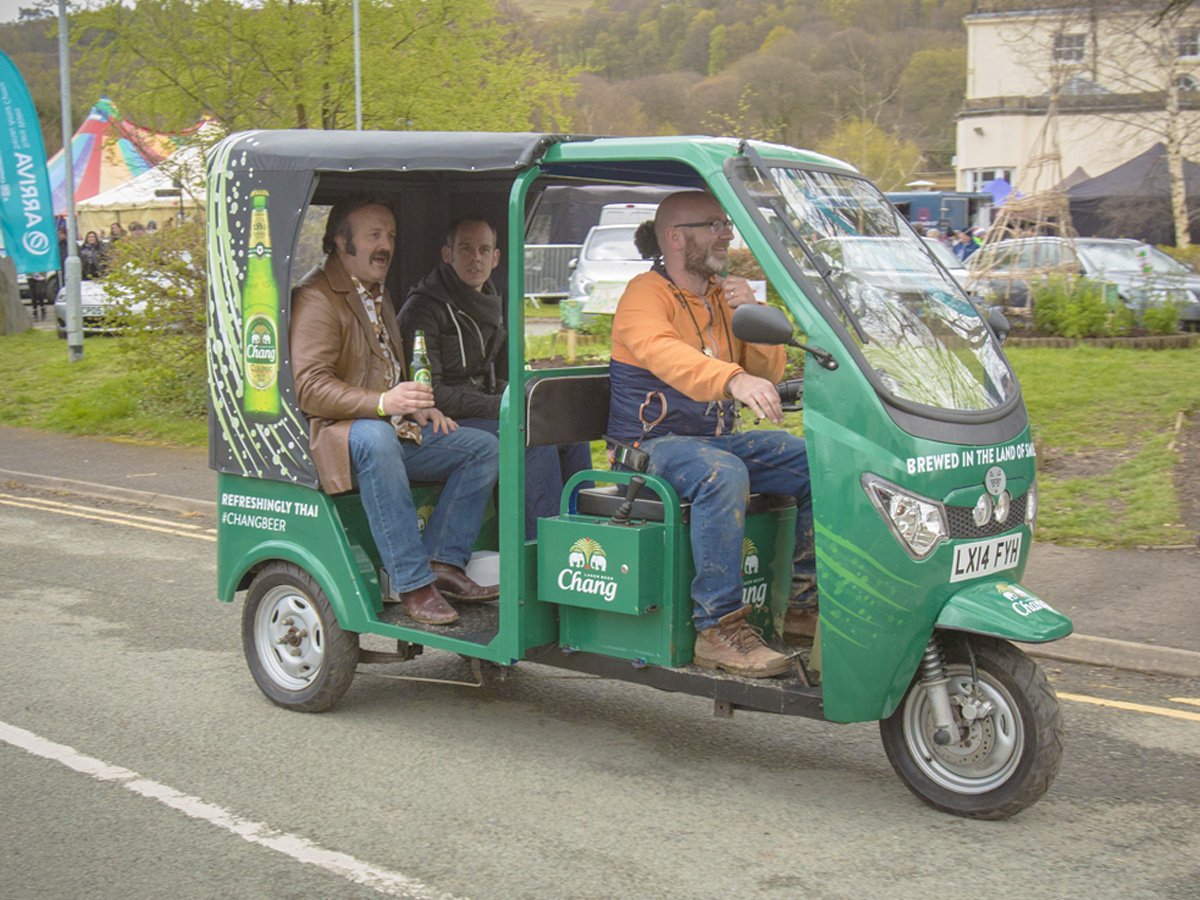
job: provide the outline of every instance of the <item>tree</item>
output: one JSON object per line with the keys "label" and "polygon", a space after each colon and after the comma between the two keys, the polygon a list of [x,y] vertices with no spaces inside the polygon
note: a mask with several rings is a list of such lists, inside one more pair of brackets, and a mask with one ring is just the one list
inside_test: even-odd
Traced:
{"label": "tree", "polygon": [[921,50],[912,55],[900,77],[898,99],[901,109],[899,121],[906,135],[915,139],[924,147],[927,156],[942,155],[948,150],[952,154],[955,143],[954,117],[963,100],[966,81],[966,48],[953,47]]}
{"label": "tree", "polygon": [[819,151],[852,164],[884,190],[895,190],[910,180],[921,161],[921,153],[916,144],[899,138],[869,121],[850,118],[838,126],[833,133],[817,146]]}
{"label": "tree", "polygon": [[[265,0],[255,9],[234,0],[140,0],[130,9],[113,0],[106,7],[79,15],[76,42],[85,49],[79,69],[93,75],[92,91],[116,95],[134,118],[164,127],[181,127],[193,122],[199,112],[208,111],[230,130],[253,128],[350,128],[354,123],[351,0]],[[499,19],[490,0],[361,0],[363,126],[373,128],[514,130],[567,127],[561,101],[573,92],[570,71],[557,71]]]}

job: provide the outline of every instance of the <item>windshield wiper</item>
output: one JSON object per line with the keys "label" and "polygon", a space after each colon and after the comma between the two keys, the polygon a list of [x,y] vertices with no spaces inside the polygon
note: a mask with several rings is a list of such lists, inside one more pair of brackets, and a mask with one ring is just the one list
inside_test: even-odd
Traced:
{"label": "windshield wiper", "polygon": [[[832,269],[824,259],[814,254],[800,236],[781,201],[780,194],[769,195],[764,192],[759,194],[755,202],[759,202],[771,209],[810,264],[817,272],[837,303],[845,318],[852,326],[860,342],[865,345],[871,342],[861,324],[857,315],[853,312],[847,299],[835,284],[830,274]],[[760,183],[770,184],[769,177],[760,157],[747,140],[742,140],[739,145],[739,152],[745,157],[757,174]],[[747,193],[754,197],[751,189],[747,186]]]}

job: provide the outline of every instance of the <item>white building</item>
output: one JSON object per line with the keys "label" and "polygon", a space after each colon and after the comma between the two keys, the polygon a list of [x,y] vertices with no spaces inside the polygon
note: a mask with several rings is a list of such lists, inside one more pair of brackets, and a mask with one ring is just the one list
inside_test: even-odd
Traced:
{"label": "white building", "polygon": [[[978,190],[983,183],[1001,176],[1026,192],[1050,188],[1066,177],[1074,182],[1106,172],[1157,144],[1177,141],[1187,159],[1200,159],[1200,3],[1185,11],[1178,19],[1155,26],[1154,17],[1164,2],[1123,5],[1102,2],[1052,9],[978,13],[965,16],[968,40],[967,88],[957,124],[956,181],[959,190]],[[1056,96],[1057,113],[1049,130],[1047,112]]]}

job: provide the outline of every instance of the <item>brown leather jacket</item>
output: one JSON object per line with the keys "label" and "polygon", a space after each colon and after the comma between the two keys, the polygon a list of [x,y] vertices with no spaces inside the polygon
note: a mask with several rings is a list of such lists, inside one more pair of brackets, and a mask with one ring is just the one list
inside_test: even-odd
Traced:
{"label": "brown leather jacket", "polygon": [[[389,366],[349,274],[332,253],[323,264],[309,272],[293,290],[290,338],[294,381],[298,405],[309,418],[310,448],[322,489],[330,494],[352,490],[349,432],[353,419],[376,418],[380,393],[389,389]],[[384,292],[382,317],[396,357],[403,365],[403,346],[391,298]]]}

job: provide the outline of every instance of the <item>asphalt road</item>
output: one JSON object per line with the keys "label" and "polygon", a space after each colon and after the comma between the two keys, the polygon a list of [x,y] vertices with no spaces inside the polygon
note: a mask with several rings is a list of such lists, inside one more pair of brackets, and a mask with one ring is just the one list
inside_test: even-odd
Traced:
{"label": "asphalt road", "polygon": [[[1200,683],[1043,661],[1063,699],[1068,744],[1059,780],[1038,805],[1006,823],[972,822],[928,810],[891,773],[872,724],[843,726],[745,713],[717,720],[706,702],[524,665],[486,687],[457,687],[361,675],[335,712],[310,717],[277,709],[258,694],[241,656],[239,608],[217,603],[211,521],[8,487],[0,492],[0,686],[0,898],[407,897],[539,898],[916,897],[985,892],[1017,897],[1195,897],[1200,891]],[[469,681],[469,665],[453,654],[430,653],[414,662],[375,671]]]}

